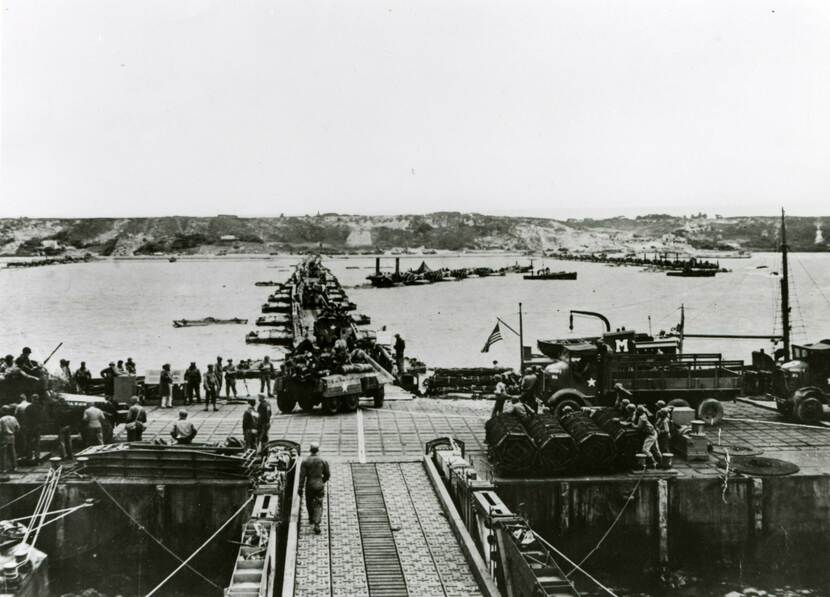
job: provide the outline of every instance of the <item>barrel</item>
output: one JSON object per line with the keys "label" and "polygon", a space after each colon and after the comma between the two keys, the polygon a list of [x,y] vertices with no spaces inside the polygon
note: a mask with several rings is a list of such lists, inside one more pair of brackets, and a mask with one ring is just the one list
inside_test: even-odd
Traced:
{"label": "barrel", "polygon": [[572,437],[564,430],[556,417],[548,412],[531,418],[525,422],[525,427],[533,440],[538,451],[538,462],[542,474],[551,475],[562,473],[567,470],[575,463],[577,455],[576,445]]}
{"label": "barrel", "polygon": [[610,436],[614,444],[617,465],[625,467],[634,467],[636,463],[636,454],[642,450],[643,438],[639,431],[633,425],[624,425],[621,421],[621,414],[614,408],[603,408],[594,411],[592,418],[599,428]]}
{"label": "barrel", "polygon": [[537,458],[537,450],[530,436],[518,418],[511,414],[502,414],[492,418],[485,424],[486,437],[496,467],[500,474],[509,475],[516,475],[525,473],[531,470],[536,466]]}
{"label": "barrel", "polygon": [[580,411],[574,411],[562,415],[559,419],[562,426],[573,439],[577,445],[578,457],[578,465],[582,471],[598,471],[607,470],[612,467],[616,454],[613,441],[608,433],[604,432],[598,425],[591,420],[590,416]]}

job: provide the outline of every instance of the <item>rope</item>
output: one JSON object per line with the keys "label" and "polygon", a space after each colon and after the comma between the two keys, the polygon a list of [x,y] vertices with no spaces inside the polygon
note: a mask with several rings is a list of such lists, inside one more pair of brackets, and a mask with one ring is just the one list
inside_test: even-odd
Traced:
{"label": "rope", "polygon": [[586,571],[580,567],[537,533],[531,529],[530,530],[534,536],[549,548],[573,566],[589,579],[606,592],[613,597],[618,597],[612,590],[601,583]]}
{"label": "rope", "polygon": [[567,579],[580,567],[597,551],[621,518],[628,505],[633,499],[644,477],[640,477],[621,508],[616,517],[594,548],[590,550],[582,560],[569,572],[565,575]]}
{"label": "rope", "polygon": [[[136,525],[136,527],[149,537],[169,554],[176,558],[179,562],[183,562],[182,558],[154,536],[126,510],[121,505],[95,478],[93,481],[113,503],[117,506],[120,511]],[[208,583],[219,589],[221,587],[205,576],[193,567],[187,566],[191,571]]]}
{"label": "rope", "polygon": [[[46,515],[54,515],[72,511],[81,507],[86,507],[85,503],[80,505],[71,507],[63,509],[55,510],[46,512]],[[24,520],[28,520],[34,518],[34,514],[30,516],[26,516],[10,519],[5,519],[4,522],[19,522]]]}
{"label": "rope", "polygon": [[799,264],[807,275],[810,280],[819,292],[826,302],[830,305],[830,300],[824,292],[820,285],[815,280],[812,275],[800,259],[795,259]]}
{"label": "rope", "polygon": [[192,559],[206,546],[231,522],[241,513],[254,498],[254,495],[251,495],[230,518],[229,518],[185,560],[172,572],[144,597],[150,597],[155,594],[160,589]]}
{"label": "rope", "polygon": [[36,492],[41,490],[45,484],[45,481],[44,484],[40,485],[10,501],[0,505],[0,510],[9,506],[23,499]]}

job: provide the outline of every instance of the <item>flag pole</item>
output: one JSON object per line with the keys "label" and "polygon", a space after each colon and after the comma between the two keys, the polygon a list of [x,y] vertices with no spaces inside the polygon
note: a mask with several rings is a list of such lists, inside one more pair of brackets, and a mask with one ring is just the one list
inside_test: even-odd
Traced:
{"label": "flag pole", "polygon": [[520,364],[520,369],[519,373],[522,374],[524,373],[524,364],[523,341],[523,325],[522,304],[523,303],[519,302],[519,324]]}

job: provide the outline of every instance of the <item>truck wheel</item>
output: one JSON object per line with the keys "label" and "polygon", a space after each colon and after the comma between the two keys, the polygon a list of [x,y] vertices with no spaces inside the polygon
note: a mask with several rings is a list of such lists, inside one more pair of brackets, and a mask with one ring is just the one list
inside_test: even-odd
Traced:
{"label": "truck wheel", "polygon": [[676,398],[678,399],[673,399],[668,402],[667,406],[672,406],[676,408],[685,407],[690,407],[690,405],[687,400]]}
{"label": "truck wheel", "polygon": [[795,412],[798,420],[804,423],[813,424],[819,423],[823,417],[823,409],[821,401],[813,395],[809,395],[799,398],[795,405]]}
{"label": "truck wheel", "polygon": [[353,412],[357,410],[359,406],[359,395],[349,395],[342,397],[340,406],[344,412]]}
{"label": "truck wheel", "polygon": [[280,411],[287,414],[292,412],[294,410],[296,403],[296,398],[290,393],[286,392],[278,393],[277,400],[277,405]]}
{"label": "truck wheel", "polygon": [[314,401],[311,397],[302,397],[298,399],[299,404],[302,410],[306,412],[311,412],[315,405]]}
{"label": "truck wheel", "polygon": [[578,411],[582,408],[583,404],[582,400],[573,395],[564,395],[555,399],[549,403],[549,408],[552,414],[558,419],[563,413],[563,411],[567,405],[574,411]]}
{"label": "truck wheel", "polygon": [[322,404],[323,411],[327,414],[331,415],[337,413],[339,409],[339,405],[340,401],[337,397],[332,397],[323,399]]}
{"label": "truck wheel", "polygon": [[385,386],[382,385],[376,389],[373,396],[374,402],[374,408],[382,408],[384,404],[385,396]]}
{"label": "truck wheel", "polygon": [[711,425],[716,425],[722,420],[724,413],[724,409],[722,403],[718,400],[713,398],[709,398],[702,401],[699,405],[697,411],[698,418]]}

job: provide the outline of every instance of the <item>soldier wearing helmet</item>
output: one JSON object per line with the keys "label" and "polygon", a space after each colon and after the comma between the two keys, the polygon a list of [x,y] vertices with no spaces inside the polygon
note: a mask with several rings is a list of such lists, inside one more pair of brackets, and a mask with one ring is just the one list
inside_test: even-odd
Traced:
{"label": "soldier wearing helmet", "polygon": [[329,464],[319,454],[319,443],[311,442],[309,449],[310,454],[303,459],[300,470],[300,476],[298,494],[300,498],[305,494],[306,507],[309,520],[313,525],[314,532],[319,535],[321,531],[320,525],[322,516],[323,500],[325,493],[325,485],[330,477]]}

